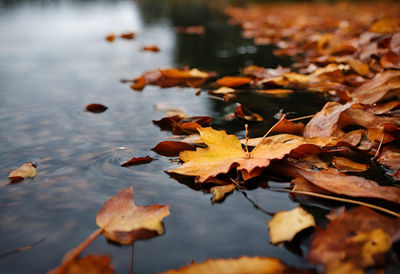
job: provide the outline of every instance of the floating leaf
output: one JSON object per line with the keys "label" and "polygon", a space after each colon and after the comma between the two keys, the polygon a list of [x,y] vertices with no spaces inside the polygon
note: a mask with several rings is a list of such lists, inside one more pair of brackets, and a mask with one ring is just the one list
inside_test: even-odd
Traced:
{"label": "floating leaf", "polygon": [[297,271],[289,268],[283,264],[280,260],[275,258],[261,257],[249,257],[243,256],[236,259],[209,259],[202,263],[198,263],[192,262],[190,265],[182,267],[177,270],[169,270],[163,274],[195,274],[199,273],[216,274],[249,273],[275,274],[280,273],[311,273],[313,272],[301,271]]}
{"label": "floating leaf", "polygon": [[234,184],[230,184],[228,185],[224,185],[211,187],[210,190],[213,196],[212,201],[212,203],[214,203],[222,201],[226,196],[234,190],[236,186]]}
{"label": "floating leaf", "polygon": [[314,217],[302,208],[301,207],[297,207],[289,211],[281,211],[275,214],[271,220],[268,224],[270,233],[270,239],[273,245],[285,241],[291,241],[297,233],[307,228],[315,226],[315,222]]}
{"label": "floating leaf", "polygon": [[65,270],[64,274],[79,274],[83,273],[98,274],[114,274],[114,269],[110,265],[111,257],[107,255],[87,255],[82,258],[76,260]]}
{"label": "floating leaf", "polygon": [[24,164],[16,170],[11,171],[8,177],[11,181],[11,183],[15,183],[21,181],[26,178],[33,178],[36,176],[37,172],[36,166],[34,163],[30,162]]}
{"label": "floating leaf", "polygon": [[105,39],[109,42],[113,42],[114,41],[116,37],[115,38],[115,34],[110,34],[108,35],[107,35]]}
{"label": "floating leaf", "polygon": [[255,121],[259,122],[263,121],[263,118],[258,114],[252,112],[240,104],[238,104],[234,110],[234,113],[237,118],[243,119],[247,121]]}
{"label": "floating leaf", "polygon": [[251,78],[245,77],[231,77],[227,76],[220,79],[216,82],[219,86],[223,87],[227,87],[232,88],[243,86],[249,84],[252,80]]}
{"label": "floating leaf", "polygon": [[86,110],[93,113],[100,113],[105,111],[109,108],[101,104],[93,103],[95,104],[90,104],[86,106]]}
{"label": "floating leaf", "polygon": [[158,143],[152,150],[159,154],[164,156],[171,157],[179,156],[179,152],[186,151],[195,150],[195,148],[192,144],[184,142],[176,141],[165,141]]}
{"label": "floating leaf", "polygon": [[130,40],[134,39],[136,35],[134,32],[126,32],[128,33],[124,33],[120,35],[120,38]]}
{"label": "floating leaf", "polygon": [[158,52],[160,51],[159,47],[155,45],[150,45],[152,46],[145,46],[141,49],[144,51]]}
{"label": "floating leaf", "polygon": [[199,25],[195,26],[179,26],[175,27],[175,31],[178,33],[185,34],[192,34],[201,35],[205,33],[205,29],[203,26]]}
{"label": "floating leaf", "polygon": [[131,244],[134,240],[147,238],[162,234],[164,233],[164,228],[162,222],[162,218],[169,216],[169,206],[162,205],[140,206],[134,205],[133,188],[129,187],[120,191],[116,196],[112,197],[109,201],[105,202],[101,210],[97,214],[96,222],[98,226],[104,230],[104,234],[107,239],[123,244]]}
{"label": "floating leaf", "polygon": [[144,164],[152,162],[155,159],[149,156],[145,156],[147,157],[134,157],[128,161],[121,164],[121,167],[128,167],[130,166]]}

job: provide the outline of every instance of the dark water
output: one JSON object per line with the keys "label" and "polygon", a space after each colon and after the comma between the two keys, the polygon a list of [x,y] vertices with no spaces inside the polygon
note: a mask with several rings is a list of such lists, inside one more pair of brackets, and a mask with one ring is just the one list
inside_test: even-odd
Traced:
{"label": "dark water", "polygon": [[[243,123],[239,121],[226,122],[222,117],[231,112],[237,100],[267,118],[265,123],[250,126],[250,134],[254,136],[264,133],[275,121],[271,116],[280,109],[296,112],[300,116],[314,113],[323,105],[322,96],[300,93],[282,98],[245,93],[228,103],[210,99],[204,92],[198,97],[191,88],[168,88],[146,87],[142,93],[131,91],[129,87],[120,83],[119,78],[133,78],[150,69],[186,65],[208,70],[215,70],[221,74],[237,74],[241,67],[251,64],[274,67],[278,64],[288,64],[288,60],[274,57],[270,47],[253,47],[251,41],[240,38],[240,29],[228,25],[220,12],[224,4],[207,5],[201,1],[4,1],[0,4],[0,254],[10,251],[45,238],[41,243],[26,251],[0,258],[0,273],[43,273],[59,264],[64,253],[84,240],[96,227],[95,214],[109,198],[130,185],[134,186],[136,205],[170,204],[171,215],[164,220],[166,233],[159,237],[135,243],[134,273],[155,273],[209,258],[223,258],[253,255],[278,257],[291,266],[309,266],[304,259],[282,246],[274,246],[269,243],[267,224],[271,217],[257,210],[237,191],[220,204],[211,205],[209,194],[193,190],[169,177],[163,171],[176,166],[167,159],[148,150],[171,135],[152,125],[151,120],[161,118],[164,114],[154,109],[155,104],[162,102],[184,110],[190,115],[210,115],[215,119],[214,126],[243,136]],[[86,253],[110,254],[116,273],[128,273],[132,247],[111,245],[101,235],[87,248]],[[296,206],[285,193],[279,193],[266,189],[247,190],[249,197],[270,212],[292,209]],[[10,186],[7,177],[10,171],[29,161],[38,161],[38,174],[34,179]],[[206,26],[206,36],[176,35],[172,26],[200,24]],[[120,33],[125,31],[134,31],[138,33],[136,40],[107,43],[103,38],[110,32]],[[158,159],[149,164],[126,168],[119,165],[130,158],[150,155]],[[100,115],[84,112],[85,105],[96,102],[104,104],[110,108]],[[156,43],[161,49],[160,53],[140,52],[141,46]]]}

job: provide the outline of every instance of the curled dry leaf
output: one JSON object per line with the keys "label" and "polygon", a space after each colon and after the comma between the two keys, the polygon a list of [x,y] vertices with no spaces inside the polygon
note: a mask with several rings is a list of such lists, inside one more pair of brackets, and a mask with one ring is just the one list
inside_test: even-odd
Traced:
{"label": "curled dry leaf", "polygon": [[152,149],[152,150],[159,154],[164,156],[171,157],[179,156],[179,152],[186,151],[195,150],[195,148],[192,144],[184,142],[178,141],[163,141],[159,143]]}
{"label": "curled dry leaf", "polygon": [[213,196],[212,201],[212,203],[220,202],[221,201],[236,188],[235,184],[230,184],[228,185],[224,185],[211,187],[210,190]]}
{"label": "curled dry leaf", "polygon": [[11,183],[14,183],[19,182],[26,178],[33,178],[36,176],[37,172],[36,166],[34,163],[30,162],[29,162],[27,163],[26,163],[21,166],[16,170],[11,171],[8,177],[11,181]]}
{"label": "curled dry leaf", "polygon": [[226,76],[228,77],[224,77],[217,80],[216,84],[222,87],[226,87],[233,88],[243,86],[251,83],[252,79],[248,77],[234,77]]}
{"label": "curled dry leaf", "polygon": [[193,262],[189,265],[180,268],[176,270],[169,270],[163,274],[195,274],[199,273],[216,274],[249,273],[275,274],[282,273],[313,273],[312,271],[302,270],[295,270],[288,267],[283,264],[280,260],[275,258],[261,257],[249,257],[243,256],[236,259],[209,259],[201,263],[197,263]]}
{"label": "curled dry leaf", "polygon": [[268,224],[271,243],[274,244],[280,243],[286,241],[291,241],[297,233],[307,228],[311,227],[316,226],[316,224],[313,216],[299,206],[289,211],[281,211],[275,214],[271,220]]}
{"label": "curled dry leaf", "polygon": [[363,172],[369,169],[369,165],[367,164],[363,164],[352,161],[350,159],[343,157],[333,157],[332,162],[336,169],[337,169],[341,172]]}
{"label": "curled dry leaf", "polygon": [[149,163],[153,161],[155,159],[149,156],[145,156],[147,157],[134,157],[128,161],[121,164],[121,167],[127,167],[137,165]]}
{"label": "curled dry leaf", "polygon": [[79,274],[83,273],[98,274],[114,274],[114,269],[110,265],[111,257],[107,255],[87,255],[82,258],[76,260],[70,265],[66,269],[64,273],[67,274]]}
{"label": "curled dry leaf", "polygon": [[152,46],[145,46],[141,49],[144,51],[158,52],[160,51],[159,47],[155,45],[150,45]]}
{"label": "curled dry leaf", "polygon": [[136,206],[134,203],[133,188],[129,187],[120,191],[116,196],[112,197],[109,201],[105,202],[101,210],[97,214],[96,222],[99,227],[103,229],[105,237],[110,240],[122,244],[130,244],[134,241],[140,239],[145,239],[165,233],[163,228],[162,219],[170,215],[169,206],[162,205],[140,206]]}
{"label": "curled dry leaf", "polygon": [[238,118],[248,121],[254,121],[259,122],[263,121],[263,118],[258,114],[252,112],[240,104],[239,104],[235,107],[234,112],[235,116]]}
{"label": "curled dry leaf", "polygon": [[263,142],[255,147],[250,153],[246,153],[242,148],[240,143],[236,136],[232,135],[227,135],[225,131],[218,131],[211,128],[198,128],[202,141],[209,147],[205,148],[199,148],[195,151],[185,151],[180,153],[180,158],[185,164],[168,172],[189,176],[195,176],[197,182],[204,182],[211,178],[215,177],[219,174],[225,174],[235,167],[241,173],[244,180],[248,180],[256,176],[260,175],[264,168],[269,166],[271,160],[281,159],[289,154],[300,155],[314,154],[320,152],[322,147],[332,145],[337,143],[337,138],[311,138],[309,139],[298,136],[286,134],[281,134],[266,138]]}
{"label": "curled dry leaf", "polygon": [[101,104],[93,103],[95,104],[90,104],[86,106],[86,111],[94,113],[100,113],[105,111],[109,108]]}
{"label": "curled dry leaf", "polygon": [[377,213],[366,207],[359,207],[353,210],[347,211],[338,216],[326,226],[326,230],[318,227],[312,237],[311,249],[308,255],[309,260],[314,263],[324,265],[325,269],[327,273],[363,273],[364,269],[375,265],[377,259],[389,251],[393,242],[399,240],[400,236],[400,219],[393,219]]}

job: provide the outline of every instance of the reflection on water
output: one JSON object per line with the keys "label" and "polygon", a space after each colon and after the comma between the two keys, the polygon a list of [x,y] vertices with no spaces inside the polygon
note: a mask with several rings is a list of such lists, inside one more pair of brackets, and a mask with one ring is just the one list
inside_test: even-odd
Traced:
{"label": "reflection on water", "polygon": [[[131,78],[153,68],[187,65],[209,70],[217,70],[220,74],[237,73],[243,65],[254,64],[270,67],[287,62],[271,55],[271,49],[267,47],[253,47],[249,40],[240,39],[238,28],[229,26],[219,12],[223,5],[209,6],[200,1],[161,1],[2,1],[0,7],[0,165],[0,253],[7,252],[45,238],[43,242],[31,249],[0,259],[0,273],[25,273],[28,265],[30,273],[43,273],[59,264],[64,253],[84,239],[96,228],[95,217],[104,202],[123,188],[133,184],[137,205],[170,204],[171,216],[165,219],[166,234],[151,240],[135,243],[135,273],[154,273],[208,258],[235,257],[242,255],[277,256],[293,266],[306,265],[306,261],[282,247],[269,245],[266,222],[271,218],[256,209],[239,193],[233,193],[224,203],[211,206],[210,196],[178,183],[163,172],[175,165],[166,158],[154,154],[150,149],[170,134],[152,125],[151,121],[163,116],[152,107],[159,102],[165,102],[174,107],[182,108],[190,115],[209,115],[215,118],[215,126],[242,134],[243,125],[240,121],[227,122],[221,118],[233,110],[235,101],[225,103],[209,99],[204,91],[201,96],[194,96],[194,90],[189,88],[172,88],[161,90],[156,87],[147,87],[142,93],[134,92],[119,82],[119,78]],[[296,111],[300,115],[313,113],[322,106],[322,98],[314,94],[316,102],[313,107],[298,103],[307,99],[309,95],[300,93],[284,98],[257,95],[257,100],[250,99],[249,93],[242,93],[237,99],[254,111],[268,118],[282,107],[286,111]],[[86,251],[92,253],[107,253],[113,255],[112,263],[118,273],[125,273],[129,270],[130,247],[118,247],[108,243],[100,236]],[[296,207],[285,194],[259,189],[249,192],[249,196],[266,210],[274,212]],[[35,179],[8,186],[8,172],[30,160],[38,160],[38,174]],[[206,34],[202,36],[175,34],[173,26],[199,24],[206,26]],[[119,33],[132,30],[138,33],[136,40],[108,43],[103,40],[108,33]],[[120,164],[134,157],[150,155],[158,159],[149,164],[122,169]],[[84,107],[90,103],[101,103],[109,107],[106,112],[99,114],[85,112]],[[265,123],[251,126],[251,134],[258,135],[274,122],[267,118]],[[157,44],[161,49],[160,53],[141,52],[142,45]]]}

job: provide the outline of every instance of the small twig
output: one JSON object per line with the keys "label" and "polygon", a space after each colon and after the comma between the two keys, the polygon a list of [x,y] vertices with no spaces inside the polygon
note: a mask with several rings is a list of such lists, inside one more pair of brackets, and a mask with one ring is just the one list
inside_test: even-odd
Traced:
{"label": "small twig", "polygon": [[134,242],[132,242],[131,256],[131,260],[130,265],[129,274],[133,274],[133,270],[134,256]]}
{"label": "small twig", "polygon": [[314,117],[315,114],[311,115],[309,115],[295,118],[291,119],[288,119],[288,121],[292,122],[294,121],[306,119]]}
{"label": "small twig", "polygon": [[268,135],[277,125],[278,124],[286,117],[286,114],[283,114],[280,120],[273,125],[270,129],[261,139],[255,147],[254,149],[256,149],[256,147],[260,145]]}
{"label": "small twig", "polygon": [[27,250],[37,245],[45,239],[46,238],[43,238],[29,245],[21,247],[12,251],[7,252],[0,254],[0,258],[8,256],[19,252]]}
{"label": "small twig", "polygon": [[379,154],[380,150],[384,140],[385,134],[384,129],[383,132],[382,137],[377,150],[374,157],[372,158],[373,160],[377,158]]}
{"label": "small twig", "polygon": [[250,158],[250,154],[248,148],[248,124],[245,124],[245,143],[246,157],[249,158]]}
{"label": "small twig", "polygon": [[326,195],[322,194],[305,191],[283,190],[285,189],[273,190],[271,191],[282,192],[297,194],[300,194],[326,199],[332,200],[349,203],[360,205],[372,208],[386,213],[394,216],[400,218],[400,213],[395,212],[388,209],[371,204],[355,200]]}
{"label": "small twig", "polygon": [[236,185],[236,188],[257,210],[259,210],[265,214],[269,216],[273,216],[276,214],[274,213],[269,212],[264,209],[254,201],[249,198],[246,192],[240,189],[240,186],[238,182],[232,178],[229,179]]}
{"label": "small twig", "polygon": [[75,248],[67,252],[62,261],[62,264],[58,267],[48,272],[50,274],[60,274],[64,273],[67,268],[80,254],[84,249],[100,235],[102,234],[104,230],[102,228],[98,228],[100,229],[95,230],[86,240],[81,243]]}

